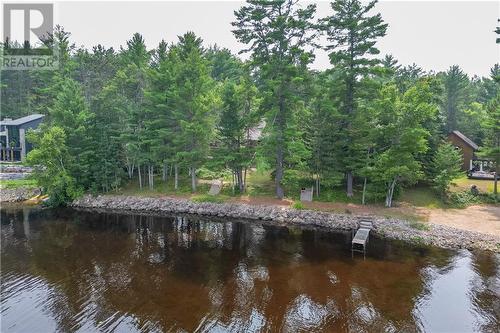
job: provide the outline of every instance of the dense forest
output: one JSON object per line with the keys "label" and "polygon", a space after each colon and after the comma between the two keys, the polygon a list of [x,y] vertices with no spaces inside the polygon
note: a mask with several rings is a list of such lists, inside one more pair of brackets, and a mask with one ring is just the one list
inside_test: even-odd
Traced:
{"label": "dense forest", "polygon": [[[314,186],[316,196],[325,188],[344,186],[347,197],[362,191],[362,202],[384,201],[390,208],[394,196],[402,187],[424,182],[445,196],[451,181],[460,174],[460,154],[444,140],[450,131],[459,130],[480,145],[482,156],[492,158],[498,169],[500,152],[500,65],[492,64],[490,77],[467,76],[458,65],[453,65],[445,72],[426,72],[417,65],[403,66],[391,55],[381,55],[376,44],[386,33],[387,25],[374,9],[375,1],[366,4],[358,0],[337,0],[331,3],[331,11],[327,17],[316,17],[315,5],[301,6],[297,0],[263,1],[251,0],[236,12],[232,30],[237,40],[247,46],[241,51],[249,56],[247,61],[216,45],[208,46],[192,32],[185,32],[174,45],[162,41],[150,51],[138,32],[118,50],[100,45],[89,48],[76,48],[69,32],[58,26],[46,42],[59,44],[59,69],[52,71],[3,71],[1,79],[1,117],[17,117],[34,113],[46,114],[43,127],[28,135],[35,148],[28,156],[28,163],[39,167],[37,178],[55,204],[62,204],[85,192],[113,192],[131,181],[153,190],[156,182],[171,180],[176,190],[181,182],[189,182],[193,192],[197,190],[199,170],[232,177],[238,192],[245,192],[247,172],[255,167],[269,170],[275,183],[276,197],[282,198],[303,185]],[[323,71],[310,70],[318,49],[328,50],[331,67]]]}

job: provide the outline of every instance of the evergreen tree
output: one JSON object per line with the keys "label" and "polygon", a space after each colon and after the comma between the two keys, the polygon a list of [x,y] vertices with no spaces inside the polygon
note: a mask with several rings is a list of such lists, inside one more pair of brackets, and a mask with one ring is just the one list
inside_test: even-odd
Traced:
{"label": "evergreen tree", "polygon": [[384,36],[388,25],[384,24],[380,14],[369,16],[368,12],[375,6],[376,1],[369,2],[366,6],[359,0],[337,0],[331,3],[333,14],[323,20],[323,28],[327,34],[327,38],[330,44],[325,48],[330,51],[330,63],[337,68],[342,69],[342,80],[344,84],[344,98],[340,109],[343,115],[342,124],[343,129],[342,142],[338,142],[342,147],[342,153],[341,158],[346,176],[348,197],[353,195],[353,174],[359,161],[363,158],[358,153],[356,140],[360,138],[355,135],[356,128],[352,125],[352,119],[357,118],[358,106],[358,98],[359,82],[361,78],[373,72],[379,61],[373,57],[380,52],[375,46],[377,39]]}
{"label": "evergreen tree", "polygon": [[488,116],[483,125],[486,130],[486,137],[483,145],[480,150],[480,155],[492,160],[494,167],[495,176],[494,183],[494,195],[496,200],[498,201],[498,180],[500,173],[500,93],[498,93],[495,99],[491,101],[488,107]]}
{"label": "evergreen tree", "polygon": [[322,185],[335,185],[341,167],[336,158],[339,154],[338,147],[336,143],[338,139],[340,114],[332,100],[336,94],[336,88],[334,83],[336,78],[334,74],[327,72],[316,75],[313,84],[313,97],[309,107],[310,109],[310,117],[307,122],[306,141],[311,154],[308,163],[311,172],[315,182],[315,191],[318,197],[321,193]]}
{"label": "evergreen tree", "polygon": [[462,163],[462,155],[455,147],[448,143],[442,143],[438,148],[431,162],[432,174],[432,181],[434,189],[442,196],[446,196],[449,190],[449,186],[452,185],[453,180],[459,177],[462,173],[461,169]]}
{"label": "evergreen tree", "polygon": [[207,156],[210,140],[213,133],[212,129],[215,121],[214,113],[217,101],[213,81],[210,76],[208,63],[203,55],[202,40],[191,31],[179,37],[179,42],[176,46],[176,66],[174,77],[175,90],[171,92],[169,98],[175,124],[180,129],[173,143],[177,147],[176,160],[183,165],[189,167],[192,191],[195,192],[197,187],[196,170],[201,167]]}
{"label": "evergreen tree", "polygon": [[88,182],[91,177],[90,173],[91,163],[89,157],[92,153],[94,149],[93,142],[91,142],[89,133],[90,125],[93,121],[93,116],[89,111],[80,86],[77,82],[70,78],[62,78],[58,84],[59,90],[52,105],[49,109],[48,121],[51,126],[57,126],[65,131],[65,139],[70,155],[75,159],[74,170],[71,171],[76,179],[82,184],[88,185]]}
{"label": "evergreen tree", "polygon": [[484,105],[480,103],[476,102],[472,102],[468,107],[463,110],[458,121],[457,125],[461,132],[479,145],[481,145],[484,139],[485,135],[485,129],[483,125],[486,120],[487,116],[487,111]]}
{"label": "evergreen tree", "polygon": [[284,197],[283,181],[286,166],[298,161],[293,159],[301,155],[297,153],[302,151],[306,148],[300,138],[299,130],[296,125],[300,97],[301,85],[304,80],[307,66],[313,59],[313,54],[305,50],[311,44],[315,37],[312,31],[313,26],[312,19],[315,12],[315,5],[310,5],[303,9],[297,6],[297,0],[264,1],[251,0],[236,12],[236,21],[232,23],[235,28],[233,32],[238,40],[249,47],[241,52],[251,52],[250,65],[258,70],[259,80],[259,87],[263,93],[262,108],[266,110],[266,137],[267,151],[273,150],[275,171],[276,196],[280,199]]}
{"label": "evergreen tree", "polygon": [[209,62],[211,70],[211,76],[214,80],[219,81],[223,81],[227,79],[236,80],[245,75],[243,66],[242,61],[232,54],[228,49],[224,48],[220,48],[216,45],[214,45],[205,52],[205,56]]}
{"label": "evergreen tree", "polygon": [[250,166],[255,150],[252,144],[252,135],[259,120],[257,110],[258,106],[257,93],[257,89],[253,84],[248,76],[241,78],[241,82],[226,81],[222,91],[222,108],[217,129],[219,137],[218,150],[217,158],[222,161],[232,170],[236,180],[236,185],[241,193],[245,188],[245,177],[246,171]]}
{"label": "evergreen tree", "polygon": [[446,120],[446,131],[450,132],[457,129],[457,120],[460,116],[460,114],[466,104],[468,98],[466,90],[470,81],[468,77],[457,65],[453,65],[443,76],[444,94],[445,92],[443,109]]}
{"label": "evergreen tree", "polygon": [[400,92],[400,93],[404,93],[411,87],[421,78],[426,74],[424,70],[417,65],[413,64],[405,67],[399,68],[396,72],[395,78],[396,84]]}
{"label": "evergreen tree", "polygon": [[145,90],[147,90],[150,55],[146,48],[144,39],[139,33],[133,35],[132,39],[127,41],[127,47],[121,50],[120,61],[121,59],[121,68],[116,74],[111,83],[114,87],[109,87],[118,93],[117,100],[117,105],[122,106],[123,120],[123,124],[122,131],[120,135],[125,159],[129,173],[133,173],[134,166],[137,169],[140,189],[145,183],[144,178],[147,167],[148,174],[149,186],[153,187],[153,182],[151,165],[153,162],[151,158],[148,144],[146,143],[148,134],[144,123],[147,116],[145,110]]}

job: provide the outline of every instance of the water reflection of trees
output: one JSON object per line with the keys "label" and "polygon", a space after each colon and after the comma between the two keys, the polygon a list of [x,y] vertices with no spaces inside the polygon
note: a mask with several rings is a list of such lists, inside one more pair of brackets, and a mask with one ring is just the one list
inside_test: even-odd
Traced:
{"label": "water reflection of trees", "polygon": [[[38,224],[25,246],[2,245],[3,266],[43,277],[55,290],[50,308],[62,331],[72,331],[90,325],[109,331],[125,323],[143,331],[194,330],[222,329],[240,331],[254,331],[265,325],[267,330],[388,331],[419,331],[419,323],[413,312],[416,302],[428,292],[429,279],[425,267],[445,267],[451,264],[453,254],[447,251],[409,248],[375,239],[369,246],[376,256],[369,256],[365,261],[358,257],[353,260],[349,251],[350,234],[335,234],[307,230],[232,222],[225,223],[181,217],[162,217],[69,213]],[[19,228],[20,216],[15,216],[11,229]],[[10,240],[14,237],[2,229],[2,240]]]}
{"label": "water reflection of trees", "polygon": [[478,330],[482,332],[498,332],[500,324],[500,255],[493,255],[479,251],[474,251],[472,254],[472,268],[479,278],[471,281],[472,285],[470,296],[474,306],[474,310],[483,320]]}

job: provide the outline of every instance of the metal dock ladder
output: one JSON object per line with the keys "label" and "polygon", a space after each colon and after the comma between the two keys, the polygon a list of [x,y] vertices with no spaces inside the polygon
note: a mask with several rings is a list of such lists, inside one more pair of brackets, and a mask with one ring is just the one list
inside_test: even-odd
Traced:
{"label": "metal dock ladder", "polygon": [[[354,251],[362,252],[365,258],[366,252],[366,246],[368,242],[370,232],[373,228],[373,220],[368,218],[362,218],[359,222],[359,227],[353,239],[352,240],[352,244],[351,248],[352,252],[352,256]],[[361,246],[362,250],[355,247],[357,246]]]}

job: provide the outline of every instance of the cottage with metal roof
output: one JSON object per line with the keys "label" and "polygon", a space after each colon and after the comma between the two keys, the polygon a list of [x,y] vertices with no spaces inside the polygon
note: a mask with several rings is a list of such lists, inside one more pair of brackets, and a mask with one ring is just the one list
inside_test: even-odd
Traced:
{"label": "cottage with metal roof", "polygon": [[32,149],[31,144],[26,139],[26,132],[30,129],[35,129],[39,126],[43,119],[44,115],[38,114],[31,115],[12,120],[7,118],[0,121],[0,160],[5,161],[24,161],[28,152]]}

